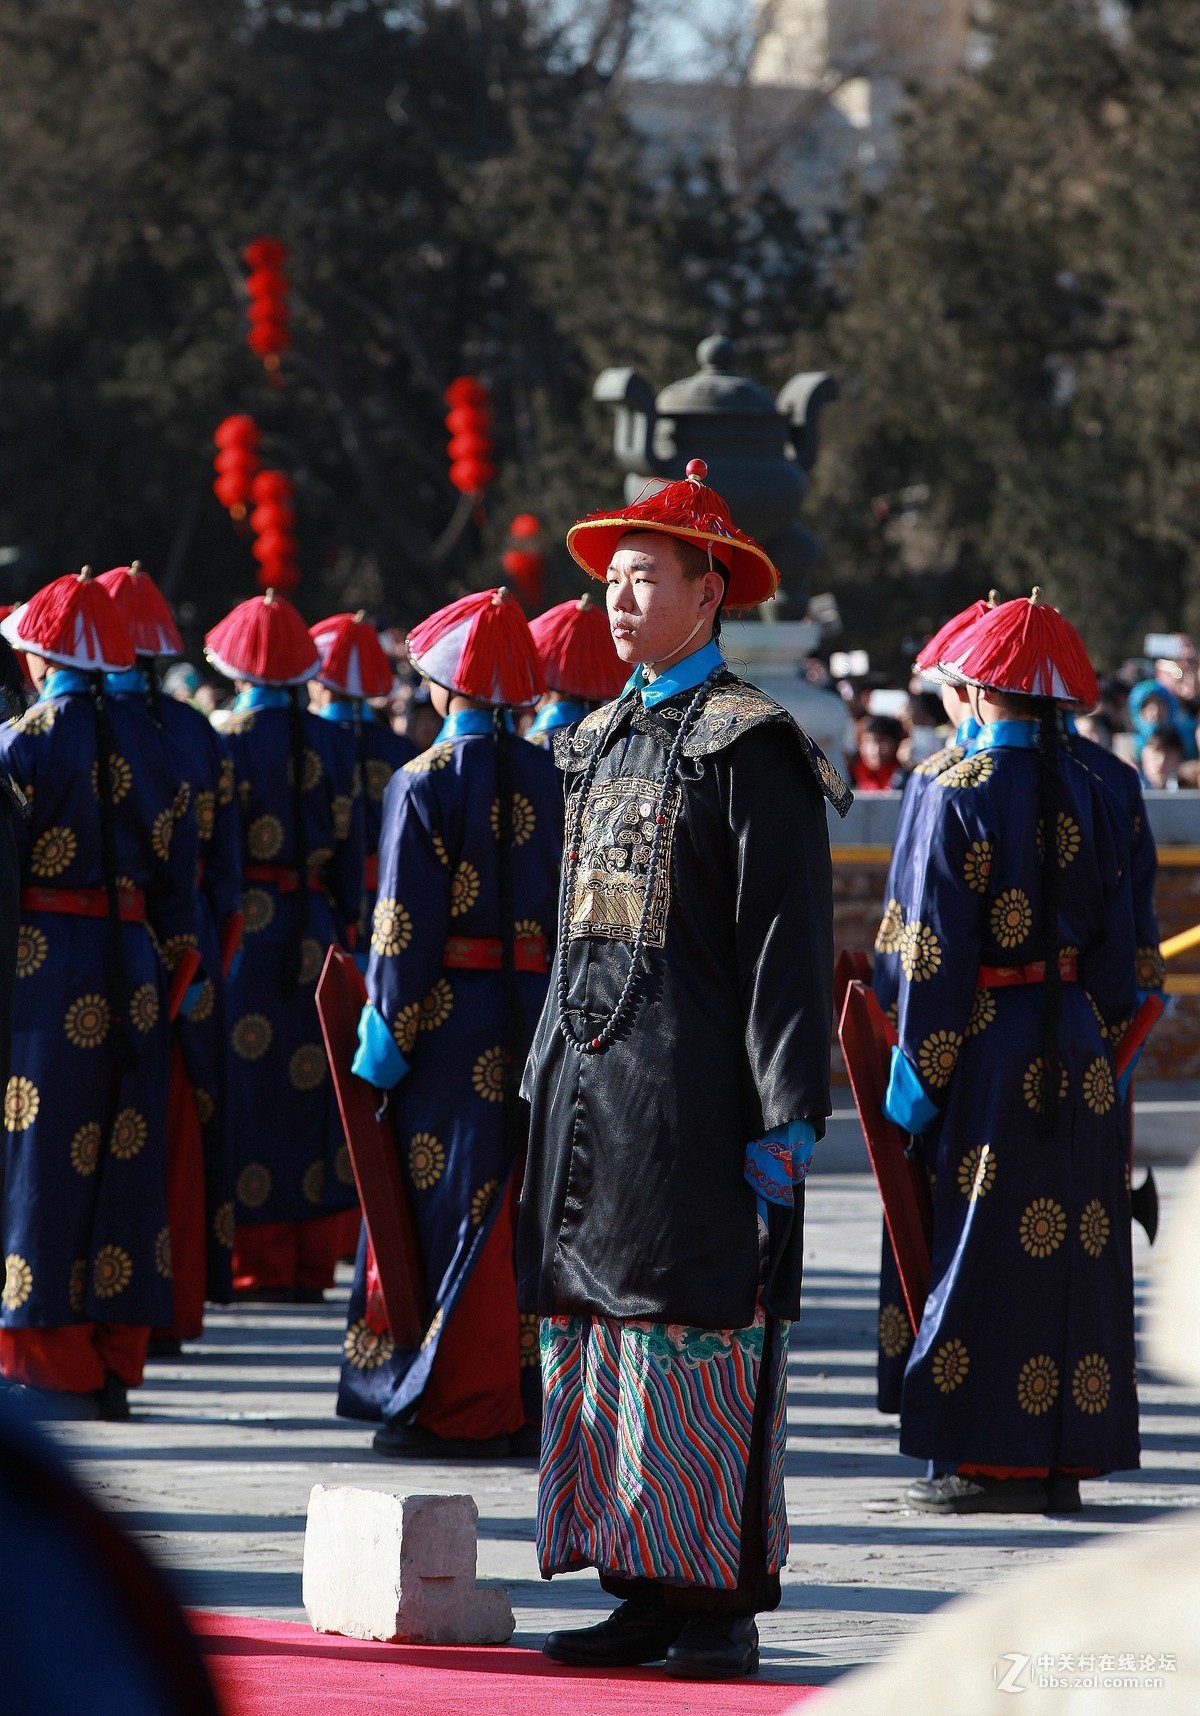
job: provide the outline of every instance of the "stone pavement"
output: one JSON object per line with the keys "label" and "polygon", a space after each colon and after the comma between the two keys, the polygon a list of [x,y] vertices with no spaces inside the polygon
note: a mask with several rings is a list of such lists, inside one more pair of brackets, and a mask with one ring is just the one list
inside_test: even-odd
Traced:
{"label": "stone pavement", "polygon": [[[53,1431],[93,1490],[119,1513],[174,1578],[187,1604],[234,1613],[302,1619],[300,1578],[306,1503],[312,1484],[365,1484],[405,1491],[471,1491],[480,1511],[480,1575],[508,1585],[517,1617],[517,1643],[535,1645],[547,1627],[596,1619],[610,1607],[591,1572],[541,1582],[532,1546],[537,1478],[532,1460],[482,1466],[384,1463],[371,1455],[369,1428],[336,1419],[333,1406],[345,1287],[323,1308],[242,1307],[212,1313],[206,1338],[179,1361],[152,1365],[129,1425],[60,1424]],[[804,1313],[793,1340],[787,1491],[793,1543],[781,1610],[762,1621],[764,1673],[774,1679],[821,1684],[882,1653],[952,1595],[986,1587],[1017,1567],[1063,1553],[1088,1538],[1133,1528],[1155,1531],[1167,1509],[1200,1504],[1200,1395],[1142,1372],[1143,1471],[1086,1486],[1087,1509],[1078,1518],[982,1518],[947,1524],[903,1509],[899,1495],[917,1465],[896,1453],[896,1421],[879,1416],[873,1405],[875,1299],[880,1227],[876,1191],[869,1175],[817,1170],[809,1182]],[[1145,1314],[1149,1251],[1136,1229],[1139,1319]],[[1181,1170],[1159,1170],[1167,1222]]]}

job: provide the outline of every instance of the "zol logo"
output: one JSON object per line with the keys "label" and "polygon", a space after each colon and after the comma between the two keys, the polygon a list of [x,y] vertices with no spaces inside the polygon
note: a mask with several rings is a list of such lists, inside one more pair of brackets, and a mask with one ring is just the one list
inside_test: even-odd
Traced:
{"label": "zol logo", "polygon": [[1022,1693],[1029,1689],[1028,1684],[1020,1684],[1020,1678],[1027,1668],[1031,1660],[1029,1656],[1018,1653],[1010,1652],[1001,1657],[993,1669],[993,1677],[998,1691],[1014,1694]]}

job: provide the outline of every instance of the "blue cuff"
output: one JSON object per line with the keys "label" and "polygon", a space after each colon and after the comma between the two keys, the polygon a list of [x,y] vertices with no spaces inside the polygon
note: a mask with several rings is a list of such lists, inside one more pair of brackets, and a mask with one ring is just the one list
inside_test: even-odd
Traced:
{"label": "blue cuff", "polygon": [[200,1000],[208,980],[202,977],[191,983],[185,991],[178,1011],[180,1017],[187,1018],[192,1012]]}
{"label": "blue cuff", "polygon": [[364,952],[360,951],[356,951],[353,955],[354,962],[359,972],[365,979],[368,972],[370,960],[370,955],[369,951]]}
{"label": "blue cuff", "polygon": [[1128,1066],[1118,1079],[1116,1085],[1118,1098],[1123,1103],[1127,1100],[1140,1058],[1146,1045],[1143,1043],[1134,1053]]}
{"label": "blue cuff", "polygon": [[916,1072],[899,1047],[892,1047],[889,1080],[883,1106],[886,1116],[904,1130],[913,1134],[921,1134],[927,1131],[937,1117],[939,1111],[926,1094]]}
{"label": "blue cuff", "polygon": [[763,1138],[747,1144],[744,1160],[744,1177],[761,1199],[790,1209],[794,1203],[794,1186],[804,1179],[812,1159],[815,1143],[815,1129],[805,1120],[793,1120],[770,1131]]}
{"label": "blue cuff", "polygon": [[362,1009],[358,1026],[358,1047],[350,1067],[353,1073],[378,1089],[390,1090],[396,1087],[410,1070],[409,1064],[399,1050],[385,1021],[374,1005],[368,1002]]}
{"label": "blue cuff", "polygon": [[240,971],[243,962],[244,952],[243,946],[239,944],[232,957],[226,978],[227,982],[235,979]]}

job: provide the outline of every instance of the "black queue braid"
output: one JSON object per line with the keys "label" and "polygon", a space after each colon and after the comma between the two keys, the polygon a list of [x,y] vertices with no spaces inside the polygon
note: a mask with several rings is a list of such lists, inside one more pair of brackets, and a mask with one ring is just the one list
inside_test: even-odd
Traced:
{"label": "black queue braid", "polygon": [[138,1049],[128,1021],[128,984],[124,961],[120,912],[116,823],[111,759],[115,753],[116,745],[103,687],[104,683],[101,673],[90,675],[96,753],[96,783],[99,812],[102,870],[107,903],[106,933],[104,947],[105,984],[110,1014],[110,1028],[114,1055],[120,1070],[130,1070],[138,1060]]}
{"label": "black queue braid", "polygon": [[1051,700],[1038,700],[1038,811],[1041,836],[1040,921],[1040,958],[1045,965],[1041,1046],[1042,1073],[1038,1111],[1042,1136],[1052,1137],[1058,1126],[1062,1068],[1059,1052],[1059,1031],[1062,1007],[1062,978],[1059,966],[1059,942],[1058,935],[1059,891],[1058,832],[1060,808],[1060,711]]}
{"label": "black queue braid", "polygon": [[296,932],[285,951],[282,978],[285,989],[295,989],[299,984],[303,958],[303,943],[307,935],[310,909],[309,886],[309,852],[304,804],[305,723],[300,688],[292,685],[289,689],[290,750],[292,782],[293,861],[297,877]]}
{"label": "black queue braid", "polygon": [[493,744],[497,798],[497,869],[500,916],[501,974],[505,1006],[504,1057],[503,1081],[506,1135],[511,1134],[516,1118],[519,1048],[523,1035],[523,1011],[515,963],[515,899],[512,853],[514,834],[514,793],[510,744],[505,707],[493,709]]}
{"label": "black queue braid", "polygon": [[150,715],[160,729],[164,726],[161,697],[161,690],[157,673],[155,657],[142,655],[139,660],[145,685],[146,700]]}

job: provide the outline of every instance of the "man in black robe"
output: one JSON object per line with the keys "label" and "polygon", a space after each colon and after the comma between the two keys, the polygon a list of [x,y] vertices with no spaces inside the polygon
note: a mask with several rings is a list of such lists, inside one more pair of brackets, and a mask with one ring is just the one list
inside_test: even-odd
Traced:
{"label": "man in black robe", "polygon": [[567,784],[567,840],[556,968],[525,1076],[533,1123],[517,1245],[521,1304],[540,1315],[545,1406],[537,1539],[544,1576],[593,1564],[620,1607],[597,1627],[551,1634],[544,1649],[558,1662],[613,1667],[662,1660],[677,1678],[728,1678],[758,1668],[756,1613],[777,1607],[788,1539],[783,1487],[788,1327],[799,1310],[804,1172],[829,1110],[833,908],[825,798],[844,814],[850,790],[784,709],[728,671],[713,636],[723,604],[748,607],[773,595],[778,577],[766,553],[735,528],[697,460],[687,478],[622,511],[582,521],[567,539],[577,561],[608,585],[608,612],[617,650],[636,670],[624,694],[555,740]]}

